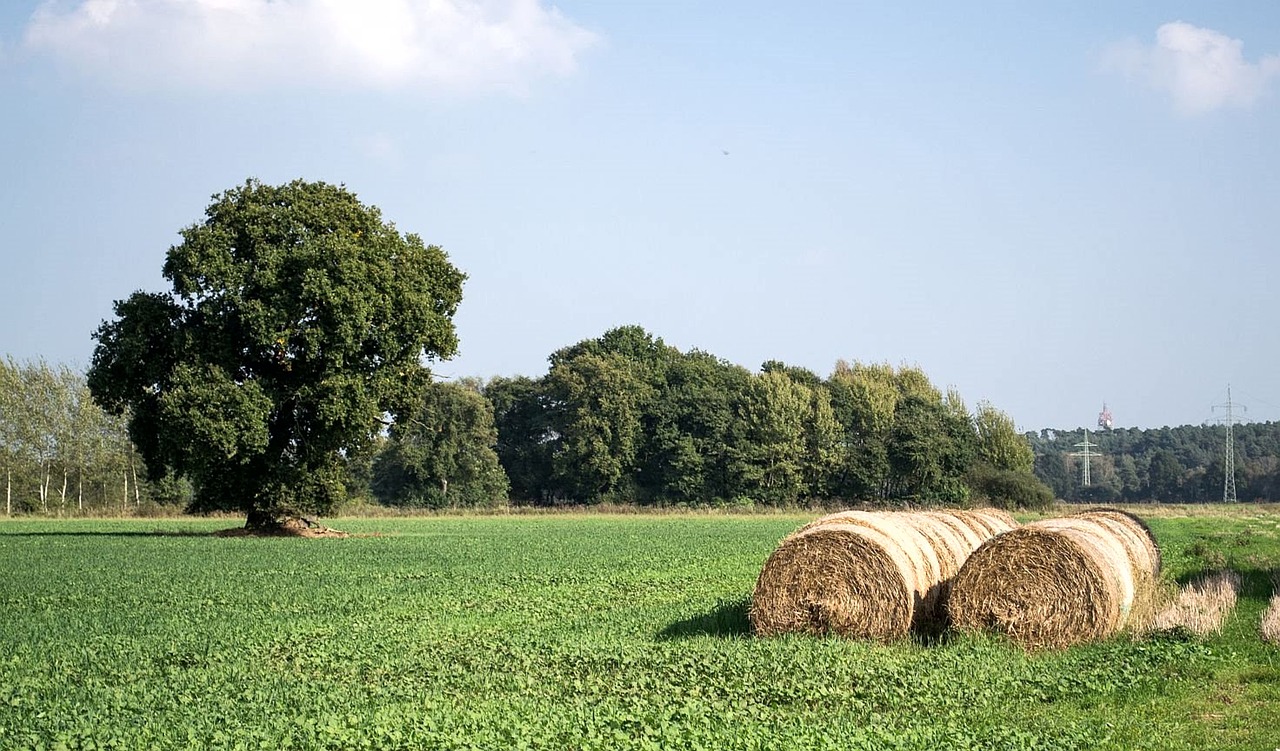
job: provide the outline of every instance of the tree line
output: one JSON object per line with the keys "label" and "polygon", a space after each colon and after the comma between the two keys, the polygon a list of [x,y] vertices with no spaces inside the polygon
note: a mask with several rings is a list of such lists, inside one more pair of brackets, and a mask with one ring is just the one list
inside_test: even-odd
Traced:
{"label": "tree line", "polygon": [[[1097,502],[1126,502],[1203,503],[1223,501],[1225,481],[1226,425],[1184,426],[1152,429],[1120,428],[1087,433],[1098,455],[1090,458],[1090,486],[1082,485],[1082,459],[1076,455],[1086,437],[1084,429],[1066,430],[1046,429],[1025,434],[1036,455],[1035,470],[1037,477],[1051,488],[1057,497],[1070,501]],[[1238,501],[1264,501],[1280,499],[1280,422],[1236,424],[1232,430],[1234,478]]]}
{"label": "tree line", "polygon": [[[552,353],[547,375],[431,383],[365,450],[345,453],[341,471],[345,492],[388,505],[423,508],[480,507],[506,504],[783,505],[839,499],[887,504],[950,504],[982,501],[1013,507],[1046,505],[1053,497],[1034,477],[1031,445],[1006,415],[985,402],[970,413],[956,391],[941,392],[918,367],[839,362],[828,377],[772,360],[755,372],[697,350],[682,352],[637,326],[628,325]],[[128,417],[107,414],[90,397],[84,374],[38,362],[20,365],[9,360],[4,369],[0,437],[11,511],[55,513],[112,512],[148,503],[179,504],[202,510],[189,485],[169,473],[146,475],[126,429]]]}
{"label": "tree line", "polygon": [[181,483],[173,480],[158,484],[144,482],[140,458],[129,438],[126,419],[106,413],[90,396],[84,375],[65,365],[51,365],[41,360],[20,363],[9,357],[0,362],[0,469],[3,473],[4,512],[8,515],[33,512],[61,515],[76,513],[133,511],[145,503],[182,501]]}
{"label": "tree line", "polygon": [[391,429],[386,449],[374,460],[370,475],[373,492],[385,503],[434,507],[492,502],[509,494],[513,501],[538,505],[613,503],[652,505],[781,505],[838,500],[884,504],[954,504],[980,500],[1007,506],[1044,506],[1053,496],[1034,476],[1031,446],[1004,413],[983,402],[972,413],[955,390],[941,392],[917,367],[839,362],[828,377],[772,360],[755,373],[699,350],[682,352],[637,326],[624,326],[554,352],[546,375],[433,384],[420,410]]}
{"label": "tree line", "polygon": [[[827,378],[772,360],[755,373],[699,350],[682,352],[632,325],[554,352],[547,375],[436,382],[365,450],[345,457],[343,483],[348,494],[392,506],[428,508],[611,503],[665,505],[791,504],[839,499],[889,504],[988,500],[1006,506],[1037,506],[1052,497],[1074,502],[1128,502],[1203,503],[1223,500],[1225,425],[1091,430],[1090,486],[1083,486],[1078,444],[1086,439],[1084,430],[1049,429],[1017,435],[1008,417],[987,403],[970,413],[954,391],[940,392],[917,367],[839,362]],[[108,414],[92,399],[83,372],[39,360],[20,363],[10,357],[0,362],[0,454],[5,512],[59,515],[132,512],[147,506],[187,507],[194,500],[191,483],[168,474],[151,481],[127,432],[127,417]],[[1280,498],[1280,422],[1237,424],[1233,429],[1235,484],[1240,501]]]}

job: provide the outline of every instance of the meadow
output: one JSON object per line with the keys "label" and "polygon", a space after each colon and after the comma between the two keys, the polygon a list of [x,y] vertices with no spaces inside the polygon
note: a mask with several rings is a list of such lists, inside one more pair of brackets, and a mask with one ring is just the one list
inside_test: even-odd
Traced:
{"label": "meadow", "polygon": [[750,637],[746,616],[749,595],[763,561],[782,536],[816,515],[521,515],[327,520],[355,535],[349,539],[222,538],[209,533],[235,524],[227,520],[0,520],[0,748],[9,749],[1107,749],[1271,749],[1280,747],[1280,649],[1258,639],[1257,622],[1271,592],[1268,570],[1280,567],[1280,508],[1243,506],[1228,510],[1164,509],[1146,516],[1162,546],[1170,582],[1228,564],[1245,575],[1239,606],[1220,635],[1200,639],[1178,633],[1143,639],[1125,637],[1057,652],[1028,654],[993,637],[958,635],[888,646],[832,639]]}

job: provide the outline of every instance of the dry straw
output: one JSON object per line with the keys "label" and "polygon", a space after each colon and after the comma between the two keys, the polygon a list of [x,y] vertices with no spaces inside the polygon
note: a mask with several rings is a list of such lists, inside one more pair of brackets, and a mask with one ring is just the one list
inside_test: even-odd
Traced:
{"label": "dry straw", "polygon": [[1263,640],[1272,644],[1280,646],[1280,570],[1272,572],[1274,591],[1267,609],[1263,614],[1260,625],[1260,633]]}
{"label": "dry straw", "polygon": [[756,583],[749,615],[754,633],[764,636],[797,633],[892,641],[905,637],[912,627],[927,631],[941,631],[943,590],[971,552],[993,535],[1014,528],[1018,523],[1004,512],[989,509],[972,511],[897,512],[846,511],[828,515],[806,525],[784,539],[766,561]]}
{"label": "dry straw", "polygon": [[996,631],[1028,649],[1059,648],[1110,636],[1125,628],[1145,624],[1151,617],[1161,558],[1157,543],[1146,525],[1129,513],[1108,509],[1094,509],[1068,517],[1040,520],[995,537],[972,554],[958,573],[950,586],[947,608],[952,623],[959,629]]}
{"label": "dry straw", "polygon": [[1234,571],[1219,571],[1198,577],[1187,584],[1180,590],[1175,601],[1157,613],[1149,626],[1151,631],[1165,631],[1183,629],[1201,637],[1221,632],[1226,619],[1236,606],[1238,595],[1242,582],[1240,574]]}

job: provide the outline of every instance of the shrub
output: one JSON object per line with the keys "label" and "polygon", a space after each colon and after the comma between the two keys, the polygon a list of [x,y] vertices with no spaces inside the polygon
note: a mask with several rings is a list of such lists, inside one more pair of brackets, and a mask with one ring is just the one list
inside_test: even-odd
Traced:
{"label": "shrub", "polygon": [[984,500],[991,505],[1008,510],[1016,509],[1047,510],[1052,507],[1054,500],[1053,492],[1042,482],[1032,474],[1000,469],[986,463],[977,463],[971,468],[966,477],[966,482],[979,502]]}

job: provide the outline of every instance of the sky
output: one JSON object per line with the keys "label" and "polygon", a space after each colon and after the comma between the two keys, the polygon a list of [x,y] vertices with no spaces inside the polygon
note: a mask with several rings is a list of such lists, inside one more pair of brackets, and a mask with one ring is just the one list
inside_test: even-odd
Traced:
{"label": "sky", "polygon": [[544,374],[550,352],[634,323],[682,350],[699,349],[752,369],[773,358],[829,375],[837,360],[918,364],[937,385],[1005,410],[1022,430],[1092,426],[1105,401],[1119,426],[1154,428],[1220,419],[1229,384],[1237,416],[1280,421],[1280,244],[1280,3],[1246,1],[889,3],[469,0],[5,0],[0,15],[0,356],[88,366],[98,325],[134,290],[166,290],[160,268],[180,229],[201,221],[213,196],[252,177],[274,185],[298,178],[344,184],[397,226],[443,248],[468,277],[456,323],[462,352],[432,367],[446,377]]}

